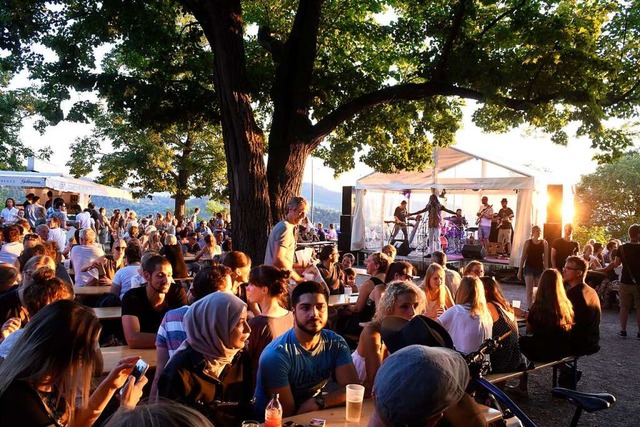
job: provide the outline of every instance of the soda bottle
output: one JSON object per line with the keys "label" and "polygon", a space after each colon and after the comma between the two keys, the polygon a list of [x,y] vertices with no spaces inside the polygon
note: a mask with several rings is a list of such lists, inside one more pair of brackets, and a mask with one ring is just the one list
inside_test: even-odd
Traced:
{"label": "soda bottle", "polygon": [[265,420],[264,427],[282,427],[282,412],[283,412],[281,404],[279,400],[279,393],[273,393],[272,397],[265,410]]}

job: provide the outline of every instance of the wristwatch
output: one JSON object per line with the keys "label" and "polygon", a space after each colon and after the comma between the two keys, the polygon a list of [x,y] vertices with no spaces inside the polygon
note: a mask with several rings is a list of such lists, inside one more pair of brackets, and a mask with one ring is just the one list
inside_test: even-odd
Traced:
{"label": "wristwatch", "polygon": [[324,409],[325,407],[325,401],[323,396],[321,395],[319,395],[315,397],[315,402],[319,409],[320,410]]}

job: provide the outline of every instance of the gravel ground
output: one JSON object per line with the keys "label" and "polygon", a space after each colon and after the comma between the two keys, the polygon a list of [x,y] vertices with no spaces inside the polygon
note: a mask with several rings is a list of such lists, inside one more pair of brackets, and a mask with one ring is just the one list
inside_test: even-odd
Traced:
{"label": "gravel ground", "polygon": [[[640,340],[635,339],[637,331],[634,311],[631,314],[627,329],[629,337],[625,339],[616,336],[619,330],[618,311],[613,309],[604,309],[601,324],[600,351],[593,355],[579,358],[578,367],[583,373],[582,379],[578,384],[577,390],[587,392],[611,392],[617,399],[617,403],[610,409],[590,414],[582,413],[579,426],[640,426],[640,407],[637,396],[640,383]],[[563,400],[554,399],[551,395],[552,369],[544,369],[529,376],[529,397],[513,399],[533,421],[542,426],[569,426],[574,412],[574,406]],[[503,284],[502,289],[508,300],[519,299],[524,301],[524,286]]]}

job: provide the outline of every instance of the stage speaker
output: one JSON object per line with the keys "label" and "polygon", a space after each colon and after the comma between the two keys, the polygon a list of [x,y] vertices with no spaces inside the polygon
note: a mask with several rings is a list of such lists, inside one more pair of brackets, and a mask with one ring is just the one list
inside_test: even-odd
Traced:
{"label": "stage speaker", "polygon": [[353,215],[353,211],[355,206],[355,188],[352,186],[343,186],[342,191],[342,215],[349,215],[349,216]]}
{"label": "stage speaker", "polygon": [[350,215],[341,215],[340,218],[340,232],[351,233],[352,231],[352,218],[354,218]]}
{"label": "stage speaker", "polygon": [[351,234],[352,233],[343,232],[341,231],[338,235],[338,249],[340,253],[350,252]]}
{"label": "stage speaker", "polygon": [[548,201],[547,208],[547,222],[553,224],[558,223],[562,223],[563,188],[563,185],[548,185],[547,188]]}
{"label": "stage speaker", "polygon": [[405,241],[396,241],[394,244],[395,248],[396,247],[398,257],[399,256],[408,256],[411,251],[409,244]]}
{"label": "stage speaker", "polygon": [[545,223],[544,225],[543,236],[546,241],[551,245],[553,241],[561,237],[562,237],[562,224],[558,223]]}
{"label": "stage speaker", "polygon": [[473,245],[465,244],[461,251],[463,258],[481,260],[485,258],[487,254],[486,249],[481,245]]}

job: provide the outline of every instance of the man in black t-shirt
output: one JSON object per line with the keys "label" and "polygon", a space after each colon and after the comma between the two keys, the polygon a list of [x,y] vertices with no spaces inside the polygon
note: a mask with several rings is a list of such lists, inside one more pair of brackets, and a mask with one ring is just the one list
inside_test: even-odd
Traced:
{"label": "man in black t-shirt", "polygon": [[630,310],[635,304],[637,322],[638,326],[637,338],[640,339],[640,224],[634,224],[629,227],[628,232],[630,241],[620,246],[617,250],[615,259],[606,267],[598,271],[608,272],[622,265],[622,270],[620,278],[619,290],[620,308],[619,312],[620,322],[620,331],[618,335],[623,338],[627,337],[627,333],[626,329]]}
{"label": "man in black t-shirt", "polygon": [[554,240],[551,246],[551,263],[552,267],[562,272],[562,270],[568,257],[579,253],[580,248],[578,243],[572,240],[573,226],[570,224],[566,224],[564,228],[564,233],[563,237]]}
{"label": "man in black t-shirt", "polygon": [[512,221],[514,217],[514,213],[512,209],[507,206],[508,201],[505,197],[501,201],[502,208],[498,212],[498,217],[500,222],[498,228],[498,234],[497,239],[498,243],[504,244],[504,252],[509,255],[511,250],[511,245],[513,230]]}
{"label": "man in black t-shirt", "polygon": [[142,287],[132,289],[125,293],[122,299],[122,324],[125,338],[130,348],[155,348],[156,335],[164,314],[169,310],[186,305],[188,301],[185,291],[178,285],[172,282],[172,268],[170,262],[165,258],[158,255],[150,258],[143,267],[143,274],[147,284]]}

